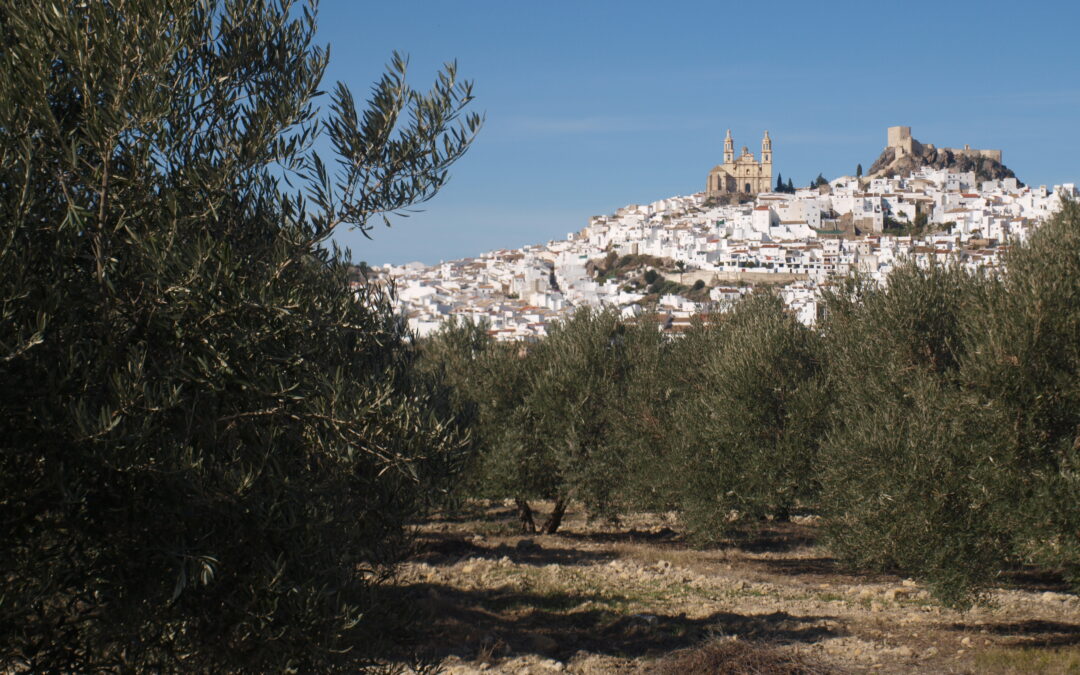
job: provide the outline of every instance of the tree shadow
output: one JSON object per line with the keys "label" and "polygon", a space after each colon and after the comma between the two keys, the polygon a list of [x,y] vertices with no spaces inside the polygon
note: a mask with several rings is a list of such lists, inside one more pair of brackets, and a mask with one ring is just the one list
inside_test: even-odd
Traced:
{"label": "tree shadow", "polygon": [[[754,566],[766,568],[770,572],[790,576],[848,576],[850,571],[845,568],[835,558],[826,556],[791,559],[766,559],[753,561]],[[857,574],[858,578],[865,579],[866,574]]]}
{"label": "tree shadow", "polygon": [[[717,550],[734,549],[748,553],[782,553],[816,545],[818,540],[816,533],[806,526],[792,523],[775,522],[762,525],[750,525],[734,530],[725,538],[711,546],[705,547],[701,550]],[[644,543],[656,545],[668,544],[686,546],[684,534],[667,527],[652,530],[638,530],[590,532],[561,531],[555,535],[564,539],[597,543]]]}
{"label": "tree shadow", "polygon": [[1048,591],[1065,593],[1071,591],[1071,586],[1060,573],[1029,566],[1025,566],[1005,571],[1003,575],[1003,585],[1008,588],[1037,592],[1044,592]]}
{"label": "tree shadow", "polygon": [[495,505],[483,503],[467,503],[451,509],[444,510],[413,523],[417,525],[434,522],[458,524],[476,522],[516,523],[516,513],[514,509],[500,505]]}
{"label": "tree shadow", "polygon": [[433,566],[449,566],[468,559],[501,560],[505,558],[515,564],[537,566],[556,564],[563,566],[589,565],[611,561],[617,556],[610,552],[581,550],[577,549],[546,546],[533,539],[521,539],[515,544],[502,543],[496,546],[486,546],[454,534],[430,533],[418,538],[411,561],[426,563]]}
{"label": "tree shadow", "polygon": [[806,526],[788,522],[774,522],[763,525],[749,526],[722,542],[726,545],[748,553],[777,553],[788,552],[801,548],[813,547],[817,544],[818,538],[815,532]]}
{"label": "tree shadow", "polygon": [[950,630],[968,632],[978,632],[985,631],[1006,639],[997,641],[999,645],[1017,647],[1055,647],[1080,645],[1080,624],[1040,620],[1030,620],[1014,622],[992,623],[955,623],[946,627]]}
{"label": "tree shadow", "polygon": [[631,529],[623,531],[578,532],[569,530],[557,532],[554,536],[568,540],[602,544],[643,543],[653,544],[674,543],[681,543],[683,538],[681,534],[667,527],[656,530],[645,530]]}
{"label": "tree shadow", "polygon": [[513,589],[488,589],[466,590],[438,584],[416,584],[405,589],[426,612],[422,639],[428,656],[439,659],[454,655],[464,658],[503,657],[534,654],[566,660],[579,651],[630,658],[661,655],[715,637],[726,636],[775,645],[815,643],[825,639],[846,635],[829,616],[798,616],[783,612],[755,616],[720,611],[703,618],[690,619],[684,614],[626,614],[624,610],[631,598],[590,593],[538,592]]}

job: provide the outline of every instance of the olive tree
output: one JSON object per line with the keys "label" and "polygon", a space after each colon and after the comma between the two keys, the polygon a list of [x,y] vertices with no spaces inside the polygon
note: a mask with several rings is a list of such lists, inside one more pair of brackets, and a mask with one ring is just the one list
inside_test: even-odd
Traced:
{"label": "olive tree", "polygon": [[968,604],[999,568],[1008,551],[1008,534],[994,517],[998,496],[985,488],[994,482],[1002,449],[1000,421],[964,384],[962,363],[971,356],[966,327],[983,289],[981,280],[957,267],[933,265],[923,268],[910,261],[894,270],[883,285],[858,280],[827,296],[824,330],[830,387],[835,397],[832,423],[820,457],[819,470],[830,545],[840,557],[859,567],[901,571],[927,580],[939,598],[956,605]]}
{"label": "olive tree", "polygon": [[1009,550],[1013,560],[1035,563],[1061,573],[1080,591],[1080,459],[1080,206],[1068,200],[1057,214],[1006,255],[1006,272],[989,282],[965,328],[969,348],[963,362],[965,386],[973,392],[979,407],[994,419],[1000,434],[997,440],[999,451],[991,456],[982,451],[982,461],[995,463],[984,488],[995,497],[994,521],[1012,537]]}
{"label": "olive tree", "polygon": [[818,345],[814,334],[787,311],[780,297],[770,292],[756,292],[738,302],[729,314],[720,316],[711,325],[698,325],[675,350],[685,351],[680,360],[687,364],[681,384],[684,391],[674,422],[679,445],[677,465],[669,468],[682,476],[676,487],[675,499],[684,520],[697,541],[708,543],[724,536],[736,525],[756,522],[764,517],[787,518],[795,507],[809,503],[816,495],[816,480],[812,470],[824,424]]}
{"label": "olive tree", "polygon": [[[376,655],[395,609],[380,601],[381,585],[407,544],[402,522],[418,513],[452,473],[468,443],[445,413],[445,393],[431,379],[416,375],[410,341],[384,295],[374,289],[348,290],[346,256],[329,239],[341,225],[368,232],[380,220],[434,195],[446,181],[448,167],[466,151],[481,120],[462,109],[473,96],[448,65],[427,94],[407,85],[404,59],[396,56],[361,109],[343,84],[334,87],[327,115],[316,104],[328,52],[314,45],[315,9],[285,0],[120,0],[80,3],[49,1],[6,4],[0,15],[0,474],[0,669],[43,671],[135,670],[190,671],[351,669]],[[329,139],[338,160],[326,164],[311,148],[321,134]]]}

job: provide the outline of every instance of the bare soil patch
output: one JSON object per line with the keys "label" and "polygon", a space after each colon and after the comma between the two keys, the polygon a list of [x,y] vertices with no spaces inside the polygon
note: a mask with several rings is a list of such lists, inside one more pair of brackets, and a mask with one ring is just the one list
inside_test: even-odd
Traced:
{"label": "bare soil patch", "polygon": [[411,605],[423,612],[422,650],[448,673],[671,673],[675,672],[786,673],[1080,673],[1080,602],[1051,577],[1022,571],[990,595],[990,604],[962,613],[938,606],[918,583],[897,576],[853,573],[842,568],[819,543],[813,518],[791,523],[766,523],[756,535],[702,551],[686,545],[673,514],[635,514],[616,524],[588,521],[579,509],[569,511],[561,532],[554,535],[520,535],[512,506],[474,504],[469,512],[420,524],[416,555],[402,567],[399,582]]}

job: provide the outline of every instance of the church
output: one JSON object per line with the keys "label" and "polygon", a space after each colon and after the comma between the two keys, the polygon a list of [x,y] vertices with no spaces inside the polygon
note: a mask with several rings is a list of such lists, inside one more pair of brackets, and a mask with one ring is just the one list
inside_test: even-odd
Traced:
{"label": "church", "polygon": [[752,153],[744,145],[740,156],[736,158],[734,152],[734,143],[729,129],[724,144],[724,164],[715,166],[707,176],[706,198],[738,193],[753,195],[764,192],[769,192],[772,188],[772,147],[768,131],[765,131],[761,147],[761,161],[757,161]]}

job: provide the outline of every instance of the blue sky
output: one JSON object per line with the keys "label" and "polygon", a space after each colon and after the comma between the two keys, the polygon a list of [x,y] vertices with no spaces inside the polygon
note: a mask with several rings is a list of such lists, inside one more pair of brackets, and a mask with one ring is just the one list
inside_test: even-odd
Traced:
{"label": "blue sky", "polygon": [[475,110],[486,115],[485,125],[470,152],[452,168],[448,186],[418,214],[374,230],[370,241],[355,232],[341,232],[335,239],[352,249],[354,260],[373,264],[447,260],[559,238],[582,228],[590,215],[608,213],[621,206],[701,191],[708,169],[721,162],[724,131],[730,127],[737,145],[759,152],[762,131],[768,129],[774,142],[774,169],[801,186],[820,173],[830,178],[870,165],[884,146],[888,125],[909,124],[916,139],[944,147],[1002,148],[1004,161],[1025,182],[1037,185],[1080,181],[1080,79],[1080,5],[1073,2],[829,2],[518,1],[514,0],[446,2],[322,0],[318,41],[331,46],[331,59],[324,86],[341,79],[362,100],[395,49],[410,55],[410,84],[426,90],[442,62],[457,59],[460,75],[475,81]]}

